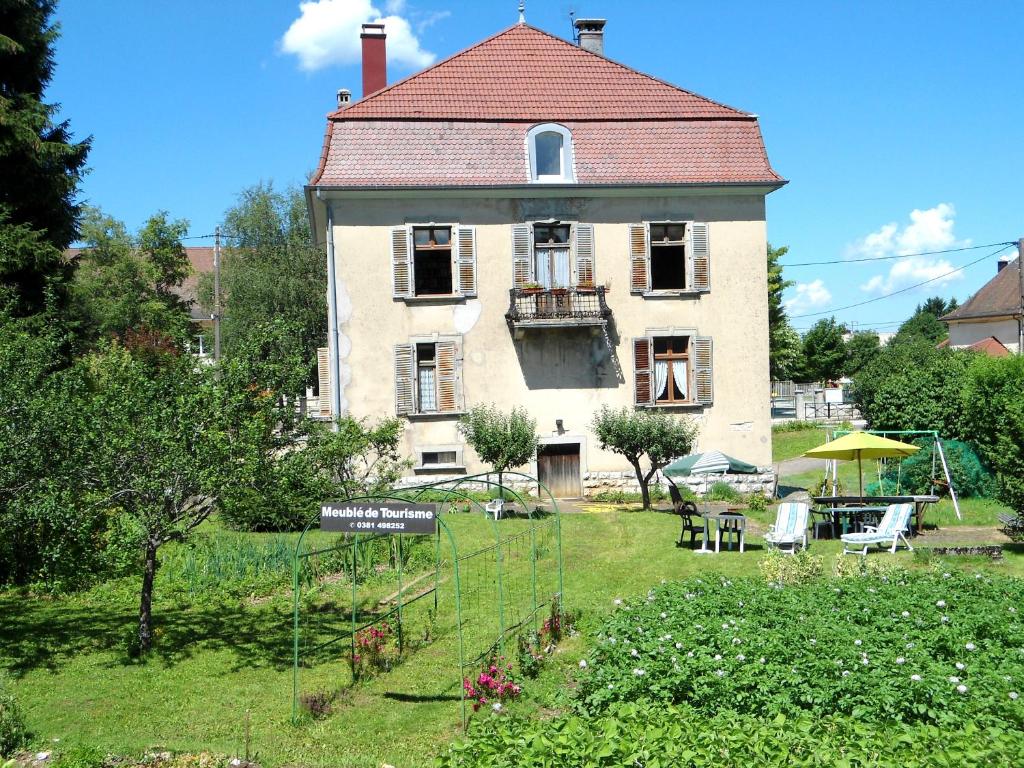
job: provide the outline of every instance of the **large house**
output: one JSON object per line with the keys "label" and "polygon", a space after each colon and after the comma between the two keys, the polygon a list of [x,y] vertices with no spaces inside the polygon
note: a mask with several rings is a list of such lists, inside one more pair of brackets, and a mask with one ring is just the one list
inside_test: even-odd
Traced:
{"label": "large house", "polygon": [[344,89],[329,120],[319,165],[306,190],[314,236],[328,249],[330,343],[321,356],[323,413],[363,417],[400,416],[406,420],[405,447],[417,475],[485,471],[457,431],[458,416],[475,403],[525,407],[537,420],[542,443],[532,470],[564,496],[633,480],[623,457],[601,450],[589,424],[601,405],[664,409],[700,422],[699,448],[718,449],[758,465],[771,464],[768,349],[765,196],[786,183],[768,162],[756,116],[716,102],[610,60],[603,55],[604,20],[578,20],[578,46],[522,22],[398,83],[386,85],[383,27],[363,26],[363,99],[354,102]]}
{"label": "large house", "polygon": [[968,348],[995,356],[1003,356],[1011,352],[1020,352],[1020,323],[1022,319],[1022,296],[1019,258],[1013,261],[1005,258],[998,261],[997,274],[977,291],[967,302],[941,318],[947,325],[949,330],[948,345],[955,348]]}

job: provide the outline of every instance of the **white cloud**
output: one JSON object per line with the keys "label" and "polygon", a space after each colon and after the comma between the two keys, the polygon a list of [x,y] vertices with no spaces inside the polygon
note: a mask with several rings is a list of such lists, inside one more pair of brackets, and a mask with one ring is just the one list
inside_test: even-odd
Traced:
{"label": "white cloud", "polygon": [[300,15],[290,26],[280,41],[281,51],[298,56],[301,69],[312,71],[333,65],[346,65],[358,63],[361,59],[360,31],[362,23],[384,23],[387,36],[387,62],[414,68],[422,68],[434,62],[436,55],[422,48],[407,19],[399,15],[404,8],[403,0],[388,0],[385,5],[386,16],[368,0],[312,0],[299,5]]}
{"label": "white cloud", "polygon": [[823,307],[831,302],[833,296],[824,284],[823,280],[819,278],[809,283],[797,283],[793,288],[793,295],[783,303],[789,315],[799,315],[813,309]]}
{"label": "white cloud", "polygon": [[[958,240],[955,235],[955,207],[948,203],[941,203],[927,210],[914,209],[909,216],[909,223],[901,227],[895,222],[886,224],[847,247],[847,258],[873,258],[942,250],[970,246],[970,239]],[[963,278],[960,272],[942,277],[955,268],[948,260],[939,256],[911,256],[893,261],[887,273],[877,274],[861,285],[861,291],[887,293],[925,280],[936,279],[932,286]]]}
{"label": "white cloud", "polygon": [[415,27],[418,34],[421,34],[436,23],[451,16],[451,11],[444,10],[442,11],[437,11],[426,14],[412,14],[415,21]]}

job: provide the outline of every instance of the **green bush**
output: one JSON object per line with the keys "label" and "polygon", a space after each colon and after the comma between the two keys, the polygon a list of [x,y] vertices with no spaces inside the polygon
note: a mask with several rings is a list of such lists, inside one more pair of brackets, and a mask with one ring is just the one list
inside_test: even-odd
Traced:
{"label": "green bush", "polygon": [[1000,500],[1019,514],[1024,514],[1024,354],[1001,358],[978,357],[972,365],[963,401],[972,442],[977,445],[982,456],[995,472],[999,485],[998,493]]}
{"label": "green bush", "polygon": [[746,504],[749,510],[753,512],[763,512],[767,510],[769,503],[768,497],[763,493],[759,491],[756,491],[749,494],[746,498]]}
{"label": "green bush", "polygon": [[106,754],[97,748],[88,746],[76,746],[60,754],[54,764],[54,768],[104,768]]}
{"label": "green bush", "polygon": [[[596,493],[589,498],[593,501],[600,503],[621,504],[642,503],[642,494],[638,492],[630,492],[618,490],[607,490]],[[652,501],[660,502],[669,498],[669,494],[661,485],[650,485],[650,497]],[[697,497],[683,485],[679,490],[684,499],[692,499]]]}
{"label": "green bush", "polygon": [[[921,448],[917,453],[902,460],[902,465],[891,464],[883,474],[881,483],[876,481],[865,486],[865,492],[869,495],[893,495],[899,488],[900,494],[925,495],[934,490],[941,495],[945,492],[947,485],[940,460],[931,438],[922,438],[912,441]],[[995,479],[972,447],[962,441],[942,440],[943,450],[956,492],[959,497],[984,497],[992,495],[996,489]]]}
{"label": "green bush", "polygon": [[564,713],[551,719],[492,716],[473,721],[467,737],[451,746],[437,761],[438,768],[518,768],[523,765],[550,768],[576,768],[580,766],[686,766],[690,768],[725,768],[811,766],[870,766],[884,768],[1011,768],[1024,762],[1024,734],[1012,728],[996,726],[981,727],[969,722],[943,727],[924,724],[874,724],[857,717],[826,715],[819,717],[778,715],[766,719],[736,713],[723,701],[714,702],[715,712],[708,714],[685,705],[667,705],[643,700],[616,703],[599,715]]}
{"label": "green bush", "polygon": [[738,490],[728,483],[720,481],[712,484],[705,495],[705,498],[710,501],[721,501],[735,503],[739,502],[743,500],[743,496]]}
{"label": "green bush", "polygon": [[10,688],[9,681],[5,674],[0,671],[0,757],[13,755],[16,751],[24,746],[29,736],[21,710]]}

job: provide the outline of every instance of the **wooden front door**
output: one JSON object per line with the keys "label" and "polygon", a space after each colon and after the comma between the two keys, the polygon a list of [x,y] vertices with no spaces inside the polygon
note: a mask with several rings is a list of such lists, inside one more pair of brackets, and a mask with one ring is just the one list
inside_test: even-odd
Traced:
{"label": "wooden front door", "polygon": [[556,498],[576,498],[582,496],[580,468],[580,443],[539,445],[537,462],[539,482],[547,487]]}

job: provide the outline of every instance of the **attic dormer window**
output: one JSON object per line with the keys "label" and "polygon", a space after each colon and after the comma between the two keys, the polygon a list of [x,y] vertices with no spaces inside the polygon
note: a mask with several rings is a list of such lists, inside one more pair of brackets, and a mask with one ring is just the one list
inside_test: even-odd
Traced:
{"label": "attic dormer window", "polygon": [[573,166],[573,155],[571,133],[563,126],[555,124],[543,124],[530,129],[527,135],[527,148],[529,159],[530,181],[542,183],[570,183],[575,181]]}

